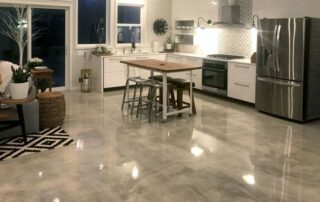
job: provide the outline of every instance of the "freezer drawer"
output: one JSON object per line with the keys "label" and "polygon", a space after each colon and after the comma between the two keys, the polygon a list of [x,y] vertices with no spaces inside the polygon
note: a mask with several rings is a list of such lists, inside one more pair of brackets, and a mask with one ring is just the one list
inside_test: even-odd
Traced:
{"label": "freezer drawer", "polygon": [[258,77],[256,85],[256,109],[260,111],[291,119],[299,121],[303,121],[303,83],[269,78],[262,77]]}

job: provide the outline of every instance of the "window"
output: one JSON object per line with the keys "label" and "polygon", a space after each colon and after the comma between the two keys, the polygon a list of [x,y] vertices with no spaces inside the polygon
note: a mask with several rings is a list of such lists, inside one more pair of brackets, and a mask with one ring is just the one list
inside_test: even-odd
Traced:
{"label": "window", "polygon": [[107,7],[109,7],[109,0],[78,0],[78,44],[103,44],[107,43],[108,27],[107,11]]}
{"label": "window", "polygon": [[[17,43],[12,39],[2,33],[0,33],[0,60],[8,61],[12,62],[16,64],[19,64],[19,49]],[[3,29],[5,27],[3,23],[4,23],[3,19],[5,19],[5,14],[16,16],[15,8],[11,7],[0,7],[0,29]],[[23,57],[23,64],[25,64],[27,60],[27,47],[25,47]],[[0,31],[0,32],[3,31],[3,30]]]}
{"label": "window", "polygon": [[117,14],[118,12],[117,21],[117,43],[120,44],[125,44],[134,42],[136,43],[140,43],[141,41],[141,6],[137,5],[123,5],[119,4],[118,7]]}

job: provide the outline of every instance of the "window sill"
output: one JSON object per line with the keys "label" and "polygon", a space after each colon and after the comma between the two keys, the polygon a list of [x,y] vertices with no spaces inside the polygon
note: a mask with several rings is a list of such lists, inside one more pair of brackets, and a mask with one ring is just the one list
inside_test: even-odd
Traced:
{"label": "window sill", "polygon": [[81,50],[94,49],[98,46],[103,46],[107,48],[108,49],[112,48],[111,47],[110,45],[106,44],[77,44],[75,47],[76,50]]}

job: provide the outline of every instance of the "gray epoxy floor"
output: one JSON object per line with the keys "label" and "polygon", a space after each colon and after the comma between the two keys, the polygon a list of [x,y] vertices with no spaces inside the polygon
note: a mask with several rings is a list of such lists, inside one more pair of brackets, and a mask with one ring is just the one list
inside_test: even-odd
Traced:
{"label": "gray epoxy floor", "polygon": [[147,119],[138,119],[130,115],[123,115],[120,110],[122,91],[99,94],[82,94],[78,92],[66,92],[67,114],[64,127],[75,140],[75,144],[67,147],[0,162],[0,201],[52,201],[56,202],[73,201],[84,201],[88,202],[99,201],[175,202],[224,201],[228,202],[257,201],[302,202],[320,201],[320,120],[303,125],[286,121],[259,113],[249,106],[203,95],[196,94],[197,115],[192,117],[170,118],[166,123],[158,122],[148,123]]}

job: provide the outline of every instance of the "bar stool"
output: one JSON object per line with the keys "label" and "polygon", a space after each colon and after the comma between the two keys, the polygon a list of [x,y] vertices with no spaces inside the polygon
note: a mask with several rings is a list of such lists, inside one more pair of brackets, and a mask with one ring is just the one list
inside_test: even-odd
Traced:
{"label": "bar stool", "polygon": [[[136,115],[137,118],[141,112],[142,106],[147,106],[149,122],[151,122],[153,116],[153,112],[156,112],[158,107],[162,107],[162,102],[159,100],[162,99],[159,95],[158,97],[157,91],[161,92],[158,94],[162,93],[162,89],[163,85],[161,82],[154,80],[150,80],[150,81],[143,83],[143,84],[140,89],[140,93],[139,98],[138,107]],[[173,99],[172,95],[168,90],[168,103],[172,103],[171,104],[175,103],[175,100],[171,100]],[[142,96],[143,88],[146,87],[148,88],[148,92],[147,96]],[[168,84],[168,89],[172,89],[170,84]],[[159,99],[158,101],[157,98],[159,98]]]}
{"label": "bar stool", "polygon": [[[133,108],[138,106],[135,106],[135,102],[139,102],[139,96],[137,99],[136,94],[138,88],[141,89],[144,82],[150,81],[149,80],[141,78],[142,77],[129,77],[126,81],[125,89],[124,91],[122,103],[121,110],[123,110],[125,104],[127,103],[131,109],[131,113],[133,112]],[[130,86],[130,82],[133,82],[134,84],[134,90],[133,97],[129,98],[126,102],[126,96],[128,92],[127,93],[127,88],[128,90]],[[131,107],[130,105],[131,103]]]}
{"label": "bar stool", "polygon": [[[196,114],[196,110],[193,92],[191,96],[190,93],[190,82],[189,80],[181,79],[177,78],[179,79],[171,79],[170,82],[173,86],[173,90],[174,88],[177,92],[177,106],[178,110],[182,110],[181,109],[190,107],[190,103],[187,102],[183,100],[183,94],[184,91],[188,91],[190,100],[192,99],[192,113],[195,114]],[[192,84],[192,87],[196,86],[195,85],[194,81]],[[179,116],[183,115],[180,112]]]}
{"label": "bar stool", "polygon": [[[172,87],[172,86],[173,85],[168,85],[168,88],[167,88],[170,95],[170,98],[172,99],[169,99],[170,103],[173,107],[174,108],[176,108],[176,103],[174,91]],[[154,80],[161,82],[162,82],[163,78],[162,75],[158,75],[154,76],[148,78]],[[159,96],[160,100],[159,100],[162,105],[162,86],[159,94]],[[170,84],[173,79],[172,77],[168,76],[167,75],[167,80],[168,84]]]}

